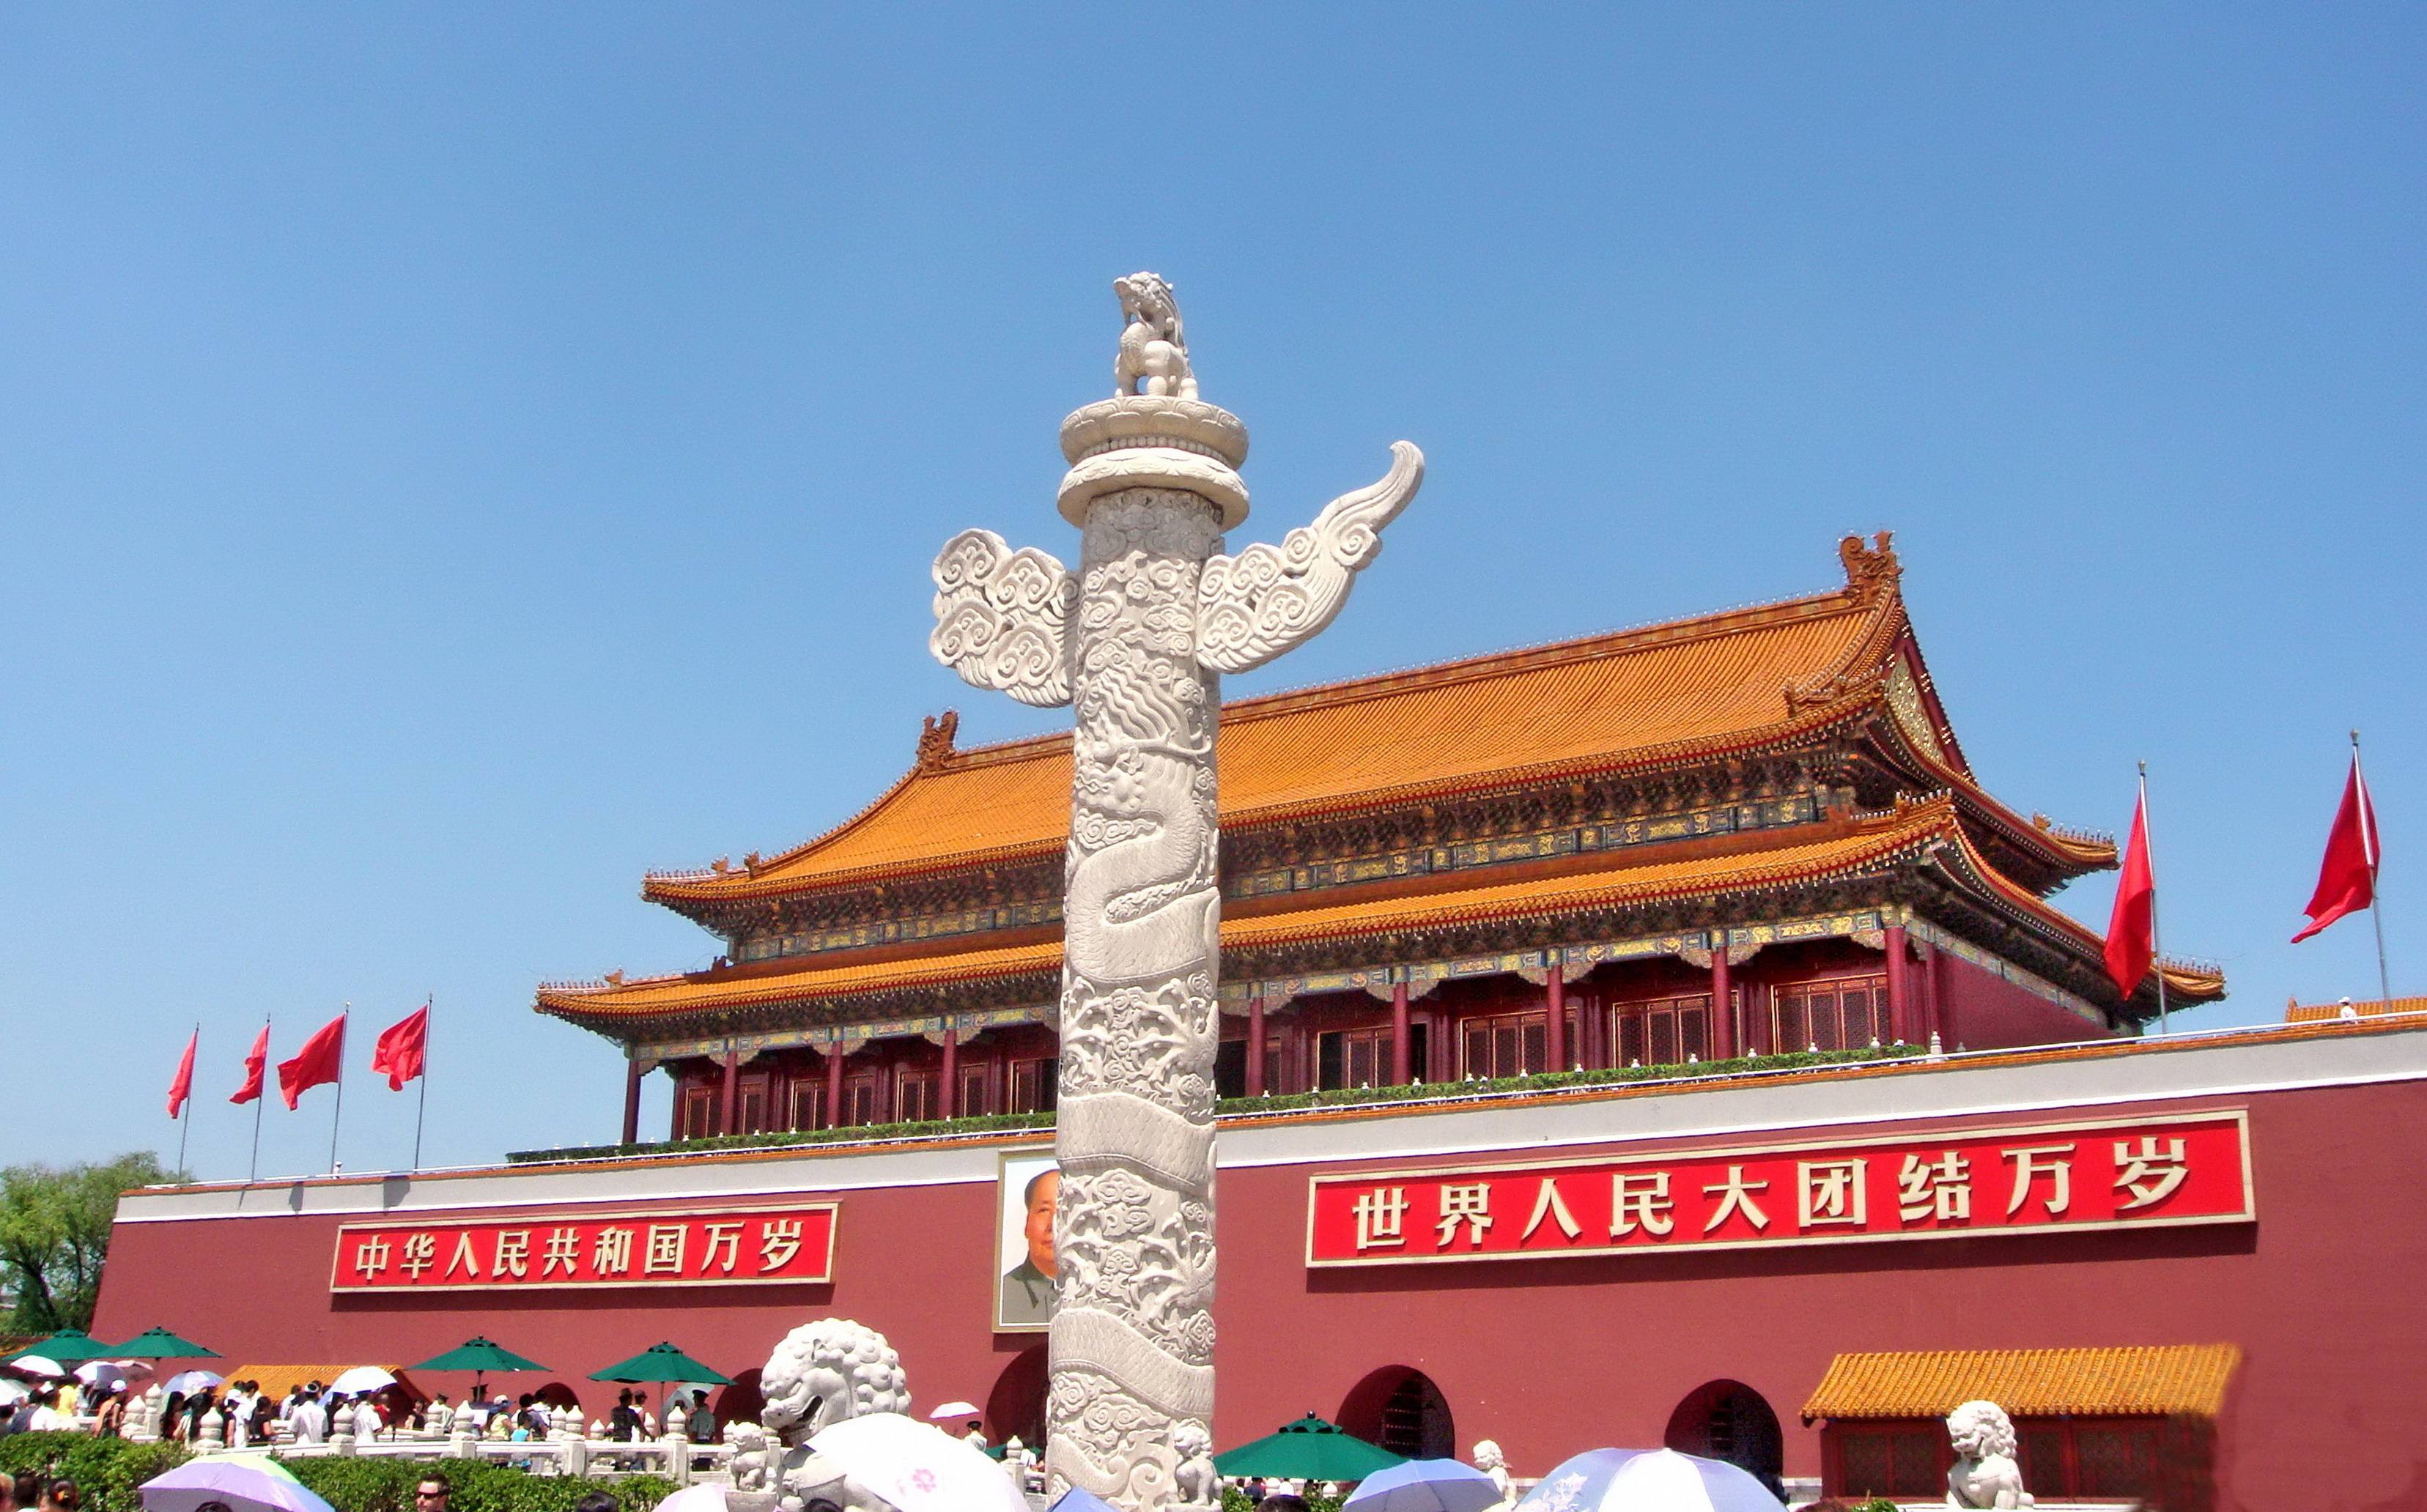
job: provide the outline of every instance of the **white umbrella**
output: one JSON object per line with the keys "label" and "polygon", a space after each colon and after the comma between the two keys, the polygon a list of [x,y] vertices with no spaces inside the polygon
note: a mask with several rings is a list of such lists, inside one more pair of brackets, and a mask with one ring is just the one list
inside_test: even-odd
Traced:
{"label": "white umbrella", "polygon": [[16,1357],[8,1363],[25,1377],[59,1379],[68,1378],[69,1373],[57,1362],[47,1357],[27,1354]]}
{"label": "white umbrella", "polygon": [[387,1371],[372,1366],[362,1366],[348,1369],[330,1383],[329,1390],[336,1393],[354,1394],[376,1391],[395,1384],[395,1376]]}
{"label": "white umbrella", "polygon": [[927,1415],[930,1422],[964,1422],[984,1417],[981,1409],[967,1401],[955,1400],[937,1406]]}
{"label": "white umbrella", "polygon": [[714,1482],[704,1482],[674,1492],[657,1504],[658,1512],[726,1512],[727,1504],[725,1485]]}
{"label": "white umbrella", "polygon": [[179,1373],[162,1383],[163,1393],[189,1393],[207,1388],[215,1388],[224,1383],[224,1376],[200,1369]]}
{"label": "white umbrella", "polygon": [[1025,1496],[1000,1464],[963,1441],[901,1414],[880,1413],[848,1419],[823,1430],[809,1440],[808,1448],[843,1469],[856,1483],[905,1512],[1030,1512]]}
{"label": "white umbrella", "polygon": [[25,1386],[13,1380],[0,1379],[0,1406],[10,1405],[21,1402],[30,1393]]}
{"label": "white umbrella", "polygon": [[1783,1504],[1753,1476],[1733,1464],[1663,1449],[1653,1451],[1597,1450],[1576,1455],[1554,1468],[1519,1504],[1518,1512],[1782,1512]]}
{"label": "white umbrella", "polygon": [[125,1384],[129,1375],[124,1367],[108,1361],[93,1360],[79,1366],[74,1373],[74,1378],[87,1385],[98,1386],[106,1390],[115,1390]]}

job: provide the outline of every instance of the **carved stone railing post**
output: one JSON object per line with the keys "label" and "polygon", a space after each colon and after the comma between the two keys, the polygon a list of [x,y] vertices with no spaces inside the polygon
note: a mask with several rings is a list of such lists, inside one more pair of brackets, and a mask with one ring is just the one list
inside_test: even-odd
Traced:
{"label": "carved stone railing post", "polygon": [[1181,1425],[1210,1430],[1214,1401],[1214,1063],[1218,1039],[1215,743],[1220,674],[1260,666],[1324,628],[1422,480],[1422,454],[1403,441],[1383,481],[1338,499],[1282,543],[1223,555],[1221,533],[1246,518],[1246,427],[1199,398],[1177,309],[1163,280],[1144,272],[1116,283],[1126,315],[1114,398],[1086,406],[1065,420],[1059,512],[1083,532],[1079,573],[1034,547],[1015,551],[990,530],[965,530],[937,558],[934,652],[966,680],[1039,707],[1076,704],[1071,824],[1066,858],[1065,951],[1056,1151],[1063,1177],[1056,1220],[1057,1295],[1051,1329],[1046,1465],[1050,1496],[1076,1485],[1131,1512],[1158,1512],[1179,1498]]}

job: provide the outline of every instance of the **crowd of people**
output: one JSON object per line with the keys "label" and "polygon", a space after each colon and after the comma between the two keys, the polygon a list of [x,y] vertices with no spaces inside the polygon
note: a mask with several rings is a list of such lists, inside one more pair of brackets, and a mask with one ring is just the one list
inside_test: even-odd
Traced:
{"label": "crowd of people", "polygon": [[12,1476],[0,1472],[0,1512],[80,1512],[83,1498],[73,1482],[64,1478],[52,1478],[26,1471]]}
{"label": "crowd of people", "polygon": [[[232,1449],[280,1443],[317,1445],[344,1431],[360,1439],[392,1436],[399,1431],[442,1435],[466,1424],[476,1437],[526,1441],[551,1438],[554,1408],[533,1392],[510,1401],[505,1395],[470,1396],[458,1407],[442,1392],[424,1397],[395,1385],[358,1394],[334,1391],[317,1379],[296,1385],[281,1399],[264,1391],[258,1380],[242,1379],[167,1393],[161,1401],[157,1438],[181,1443],[217,1442]],[[130,1406],[149,1381],[106,1378],[91,1383],[39,1384],[12,1406],[0,1406],[0,1438],[13,1433],[87,1431],[101,1437],[123,1437]],[[660,1434],[646,1392],[626,1388],[602,1423],[606,1438],[617,1441],[655,1440]],[[716,1444],[722,1428],[704,1390],[695,1389],[681,1403],[683,1438],[694,1444]]]}

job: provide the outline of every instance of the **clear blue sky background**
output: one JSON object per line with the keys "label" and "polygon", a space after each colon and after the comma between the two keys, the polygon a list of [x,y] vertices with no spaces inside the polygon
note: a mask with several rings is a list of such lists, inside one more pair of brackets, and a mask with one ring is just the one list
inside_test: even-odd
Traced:
{"label": "clear blue sky background", "polygon": [[[1335,629],[1236,691],[1309,682],[1832,587],[1840,531],[1894,528],[1922,642],[1970,756],[1993,791],[2077,826],[2123,827],[2137,757],[2151,762],[2167,946],[2224,964],[2235,996],[2191,1026],[2275,1019],[2288,998],[2374,993],[2366,921],[2290,948],[2357,723],[2372,740],[2396,986],[2427,986],[2427,766],[2419,759],[2427,12],[2398,7],[1088,9],[1032,16],[780,8],[73,8],[0,12],[0,1055],[11,1090],[0,1158],[58,1161],[176,1143],[159,1101],[187,1029],[204,1024],[191,1165],[241,1176],[252,1118],[223,1100],[265,1011],[284,1053],[349,999],[357,1012],[342,1156],[351,1170],[406,1160],[414,1108],[364,1073],[370,1030],[436,995],[430,1160],[613,1136],[622,1095],[614,1050],[529,1009],[539,979],[703,966],[717,942],[634,897],[643,871],[789,845],[852,814],[908,764],[920,714],[957,705],[966,743],[1055,723],[963,687],[926,656],[928,561],[969,523],[1069,553],[1051,504],[1059,416],[1109,390],[1116,274],[1148,266],[1178,281],[1205,391],[1253,428],[1254,534],[1273,537],[1419,440],[1431,479]],[[268,1114],[266,1174],[326,1163],[330,1093]],[[2064,896],[2103,925],[2105,876]]]}

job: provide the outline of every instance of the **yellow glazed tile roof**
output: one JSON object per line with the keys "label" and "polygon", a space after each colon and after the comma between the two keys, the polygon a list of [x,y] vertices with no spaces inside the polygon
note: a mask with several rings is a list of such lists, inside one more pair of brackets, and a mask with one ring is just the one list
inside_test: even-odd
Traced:
{"label": "yellow glazed tile roof", "polygon": [[[1904,623],[1896,593],[1849,588],[1812,597],[1225,705],[1219,735],[1220,804],[1227,827],[1246,826],[1349,805],[1360,806],[1565,772],[1617,769],[1713,751],[1749,748],[1830,723],[1845,709],[1825,700],[1790,709],[1786,689],[1827,680],[1886,652],[1882,628]],[[984,855],[1059,851],[1067,834],[1071,740],[1058,735],[952,754],[912,771],[859,815],[821,837],[747,870],[651,876],[645,895],[665,901],[767,896],[858,874],[925,869]]]}
{"label": "yellow glazed tile roof", "polygon": [[[1657,902],[1670,898],[1740,892],[1878,867],[1899,854],[1955,835],[1952,805],[1943,798],[1890,815],[1854,821],[1825,837],[1752,851],[1698,845],[1661,848],[1695,852],[1673,858],[1491,885],[1360,901],[1221,920],[1222,946],[1244,949],[1520,917],[1537,919],[1571,911]],[[775,971],[729,969],[613,983],[548,985],[539,991],[538,1007],[592,1016],[646,1016],[854,996],[862,992],[1061,969],[1059,940],[1018,946]]]}
{"label": "yellow glazed tile roof", "polygon": [[1966,1400],[1994,1401],[2012,1416],[2218,1415],[2241,1352],[2233,1344],[1839,1354],[1801,1412],[1804,1419],[1940,1418]]}
{"label": "yellow glazed tile roof", "polygon": [[[2363,1018],[2410,1014],[2427,1013],[2427,997],[2406,997],[2394,999],[2353,1001],[2351,1006],[2356,1016]],[[2288,1006],[2286,1023],[2302,1023],[2336,1020],[2340,1017],[2343,1005],[2340,1001],[2304,1005],[2295,1001]]]}

